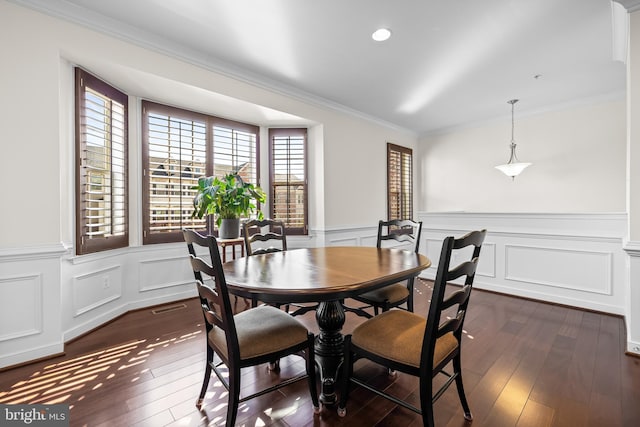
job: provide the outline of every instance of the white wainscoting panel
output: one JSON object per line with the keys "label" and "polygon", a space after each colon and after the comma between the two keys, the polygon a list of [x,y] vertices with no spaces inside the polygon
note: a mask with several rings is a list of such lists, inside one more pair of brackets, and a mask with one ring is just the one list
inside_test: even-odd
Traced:
{"label": "white wainscoting panel", "polygon": [[[419,220],[423,221],[424,253],[431,258],[435,268],[443,239],[450,234],[459,237],[470,231],[486,228],[488,232],[483,247],[475,283],[477,288],[621,315],[627,314],[626,257],[622,248],[626,233],[627,217],[624,213],[570,214],[474,213],[452,212],[448,213],[419,213]],[[423,273],[423,277],[434,278],[436,271],[433,267]]]}
{"label": "white wainscoting panel", "polygon": [[627,330],[627,351],[636,355],[640,356],[640,242],[636,241],[626,242],[624,249],[629,257],[629,274],[628,278],[629,286],[629,293],[627,301],[626,332]]}
{"label": "white wainscoting panel", "polygon": [[43,309],[42,302],[43,298],[42,291],[42,274],[28,274],[19,276],[7,277],[0,277],[0,341],[6,341],[41,333],[43,329],[42,318]]}
{"label": "white wainscoting panel", "polygon": [[362,246],[359,239],[351,237],[346,237],[348,238],[334,238],[330,240],[329,245],[330,246]]}
{"label": "white wainscoting panel", "polygon": [[[63,260],[62,267],[63,321],[64,339],[69,340],[85,333],[129,311],[145,307],[197,296],[193,280],[193,274],[189,266],[185,244],[173,243],[125,248],[81,257],[70,256]],[[73,300],[73,304],[67,303],[67,299]]]}
{"label": "white wainscoting panel", "polygon": [[538,246],[507,245],[505,246],[505,269],[504,276],[506,280],[510,280],[553,287],[563,288],[606,295],[612,295],[612,268],[613,254],[609,252],[601,252]]}
{"label": "white wainscoting panel", "polygon": [[62,352],[64,347],[61,324],[60,269],[60,258],[65,251],[63,245],[42,245],[19,248],[3,248],[0,252],[0,368],[11,366],[35,359]]}
{"label": "white wainscoting panel", "polygon": [[325,246],[362,246],[375,247],[377,239],[377,223],[371,226],[363,227],[340,227],[329,229],[319,230],[317,229],[311,230],[316,237],[314,237],[314,241],[319,242],[325,242]]}
{"label": "white wainscoting panel", "polygon": [[189,258],[185,255],[187,251],[186,244],[184,250],[185,254],[179,256],[154,259],[148,259],[142,260],[138,263],[139,275],[138,285],[140,292],[145,292],[177,286],[188,285],[193,285],[193,273],[190,267]]}
{"label": "white wainscoting panel", "polygon": [[[496,278],[496,244],[489,242],[485,239],[483,245],[479,262],[476,273],[476,280],[479,277]],[[432,262],[432,266],[420,276],[431,279],[435,279],[436,274],[439,263],[439,258],[444,237],[438,239],[430,238],[424,238],[425,242],[421,246],[427,249],[419,251],[426,255]],[[469,247],[467,250],[459,251],[452,256],[450,265],[456,265],[471,258],[472,251]],[[462,235],[454,235],[458,237]]]}
{"label": "white wainscoting panel", "polygon": [[118,299],[122,297],[122,267],[119,265],[111,265],[81,275],[75,276],[72,280],[74,311],[74,317],[79,316]]}

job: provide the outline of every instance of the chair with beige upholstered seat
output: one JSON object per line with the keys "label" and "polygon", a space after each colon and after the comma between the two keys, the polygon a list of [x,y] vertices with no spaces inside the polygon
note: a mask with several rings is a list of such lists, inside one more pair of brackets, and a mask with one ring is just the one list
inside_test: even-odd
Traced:
{"label": "chair with beige upholstered seat", "polygon": [[[284,222],[266,218],[264,219],[257,219],[249,220],[243,223],[243,234],[246,252],[247,256],[257,255],[275,252],[287,251],[287,242]],[[257,298],[252,298],[251,303],[251,307],[256,307],[258,303]],[[281,304],[274,304],[279,308]],[[287,305],[285,311],[289,311]]]}
{"label": "chair with beige upholstered seat", "polygon": [[246,252],[248,256],[267,253],[283,251],[287,251],[287,242],[284,222],[271,219],[261,219],[263,220],[254,219],[243,223],[243,232],[245,243]]}
{"label": "chair with beige upholstered seat", "polygon": [[[207,361],[204,379],[196,406],[200,409],[207,389],[212,369],[229,392],[226,426],[234,426],[239,403],[288,385],[299,380],[307,379],[312,402],[317,413],[319,409],[315,376],[314,345],[314,334],[294,318],[272,306],[261,306],[249,309],[234,315],[232,310],[217,243],[214,236],[203,236],[192,230],[183,230],[183,235],[188,247],[192,266],[203,311],[207,335]],[[241,368],[272,362],[281,358],[295,353],[306,360],[306,372],[244,397],[240,398]],[[195,245],[207,248],[211,263],[207,262],[196,253]],[[218,369],[223,364],[227,366],[228,378]],[[210,279],[213,286],[208,286]]]}
{"label": "chair with beige upholstered seat", "polygon": [[[427,319],[412,312],[401,310],[391,310],[367,320],[356,327],[351,335],[345,336],[341,394],[338,410],[340,416],[345,416],[350,383],[355,383],[406,408],[422,415],[424,426],[434,427],[433,404],[455,380],[465,419],[471,420],[472,416],[463,388],[461,365],[461,350],[463,325],[472,288],[481,247],[486,234],[486,230],[472,232],[458,239],[448,237],[444,239]],[[419,408],[369,384],[364,380],[354,376],[354,362],[363,357],[392,370],[419,377]],[[471,260],[450,268],[453,251],[467,250],[472,247]],[[456,289],[445,297],[449,281],[465,278],[461,288]],[[448,379],[434,394],[433,379],[440,373]],[[451,362],[453,374],[444,370]]]}
{"label": "chair with beige upholstered seat", "polygon": [[[353,299],[366,304],[365,306],[356,308],[346,308],[347,310],[364,317],[369,318],[373,316],[368,312],[364,310],[372,307],[376,316],[380,311],[384,312],[394,307],[398,307],[406,303],[408,311],[413,311],[413,298],[414,278],[410,278],[406,282],[396,283],[353,297]],[[422,226],[422,222],[405,219],[405,220],[396,219],[388,221],[379,221],[376,247],[381,248],[384,241],[392,241],[396,245],[401,245],[418,253],[420,244],[420,238]]]}
{"label": "chair with beige upholstered seat", "polygon": [[[261,255],[276,252],[287,251],[287,240],[286,236],[285,225],[283,221],[265,218],[261,220],[256,219],[248,221],[243,224],[243,232],[245,243],[246,252],[248,256]],[[304,314],[317,308],[317,304],[308,305],[294,304],[284,304],[284,310],[294,316]],[[254,297],[251,302],[252,307],[256,307],[258,302]],[[274,304],[279,309],[283,304]],[[290,313],[290,306],[295,307]]]}

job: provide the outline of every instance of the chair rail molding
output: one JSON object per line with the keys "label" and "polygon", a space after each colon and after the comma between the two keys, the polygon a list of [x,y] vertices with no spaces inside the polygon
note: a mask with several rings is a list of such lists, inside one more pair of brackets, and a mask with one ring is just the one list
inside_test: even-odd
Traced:
{"label": "chair rail molding", "polygon": [[632,257],[640,257],[640,241],[626,241],[624,245],[624,249],[627,254]]}

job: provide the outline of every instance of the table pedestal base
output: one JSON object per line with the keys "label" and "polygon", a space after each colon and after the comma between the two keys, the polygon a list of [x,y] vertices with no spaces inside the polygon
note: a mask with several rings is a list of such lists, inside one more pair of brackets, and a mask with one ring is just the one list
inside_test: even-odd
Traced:
{"label": "table pedestal base", "polygon": [[343,360],[343,344],[344,338],[341,332],[343,326],[345,322],[345,313],[342,305],[340,301],[329,301],[320,303],[316,311],[316,318],[320,331],[316,339],[314,348],[316,356],[316,362],[320,375],[322,389],[319,398],[321,403],[326,404],[333,404],[337,402],[336,389],[339,371]]}

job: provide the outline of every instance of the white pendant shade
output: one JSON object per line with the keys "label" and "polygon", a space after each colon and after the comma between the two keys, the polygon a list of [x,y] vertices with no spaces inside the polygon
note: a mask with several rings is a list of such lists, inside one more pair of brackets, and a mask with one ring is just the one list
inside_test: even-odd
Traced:
{"label": "white pendant shade", "polygon": [[499,170],[504,173],[504,174],[513,178],[518,175],[527,167],[531,165],[531,163],[517,162],[519,163],[510,163],[499,165],[494,167]]}

